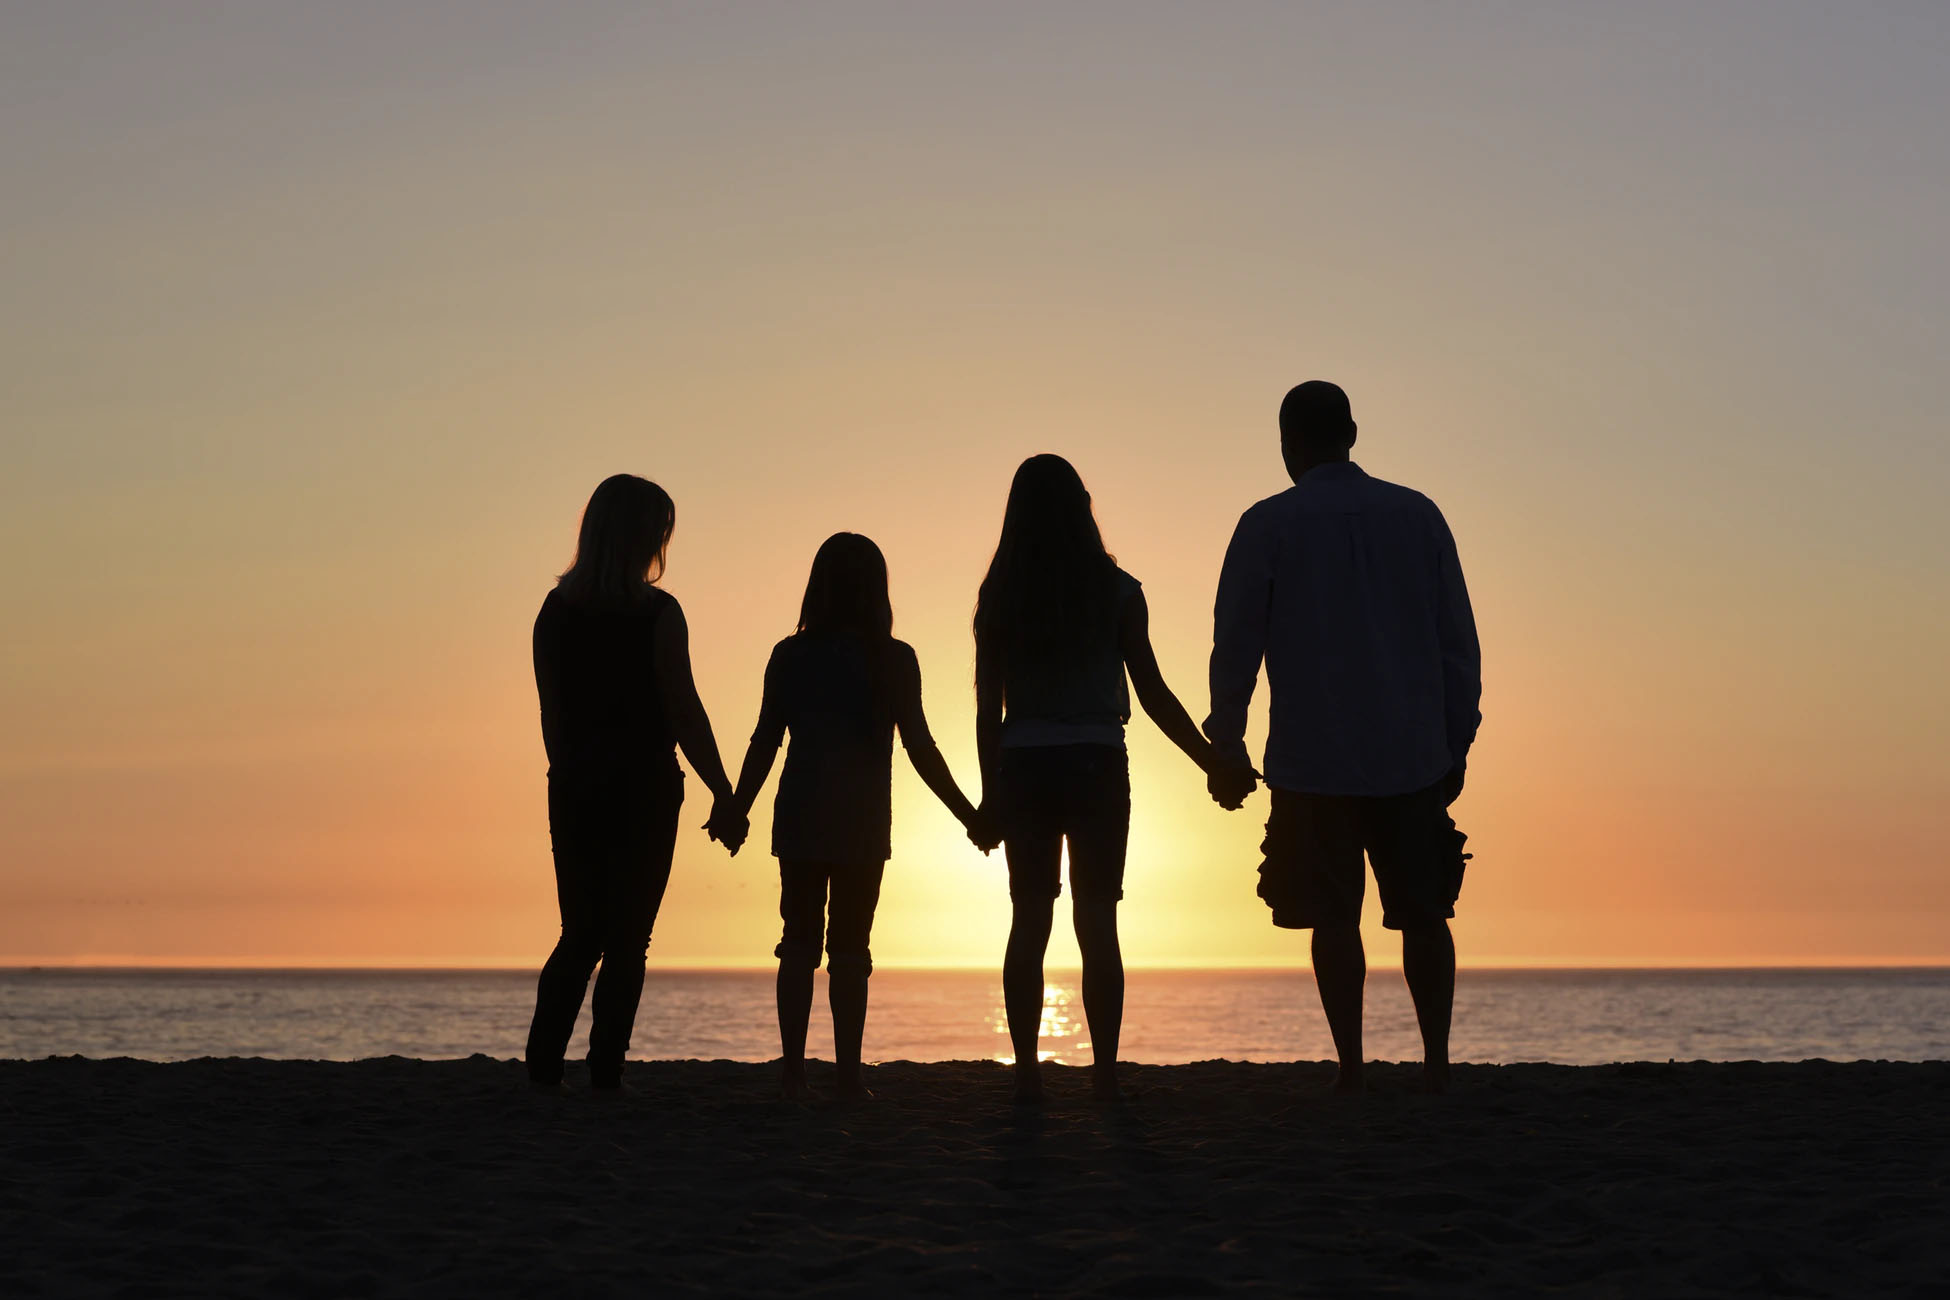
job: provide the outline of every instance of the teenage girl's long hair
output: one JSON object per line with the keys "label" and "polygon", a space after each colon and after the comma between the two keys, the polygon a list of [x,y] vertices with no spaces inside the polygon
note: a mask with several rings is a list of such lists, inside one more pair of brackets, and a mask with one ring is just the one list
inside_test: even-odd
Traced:
{"label": "teenage girl's long hair", "polygon": [[876,722],[891,717],[893,694],[891,676],[893,619],[887,565],[881,549],[870,539],[857,533],[841,532],[826,539],[815,555],[802,603],[795,637],[844,638],[860,643],[865,655]]}
{"label": "teenage girl's long hair", "polygon": [[676,523],[673,499],[657,484],[631,474],[618,474],[604,480],[593,492],[582,516],[575,559],[556,584],[563,597],[579,605],[623,607],[641,600],[664,574],[668,546]]}
{"label": "teenage girl's long hair", "polygon": [[1083,660],[1095,638],[1114,617],[1115,560],[1105,547],[1091,507],[1091,498],[1075,468],[1060,456],[1045,454],[1026,459],[1016,472],[1007,501],[1000,539],[979,593],[973,623],[978,662],[992,664],[1006,700],[1010,675],[1033,663],[1060,671]]}

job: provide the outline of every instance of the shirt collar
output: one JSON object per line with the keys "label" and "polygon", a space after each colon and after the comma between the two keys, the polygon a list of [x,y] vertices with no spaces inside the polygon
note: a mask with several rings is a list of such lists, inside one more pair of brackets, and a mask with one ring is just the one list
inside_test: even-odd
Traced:
{"label": "shirt collar", "polygon": [[1368,477],[1357,463],[1350,460],[1324,462],[1313,467],[1301,476],[1303,480],[1333,481]]}

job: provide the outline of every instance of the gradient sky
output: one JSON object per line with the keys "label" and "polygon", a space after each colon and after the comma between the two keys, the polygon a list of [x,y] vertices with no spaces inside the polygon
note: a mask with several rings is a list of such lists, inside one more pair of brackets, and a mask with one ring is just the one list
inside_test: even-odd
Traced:
{"label": "gradient sky", "polygon": [[[9,4],[0,20],[0,548],[0,960],[535,964],[556,927],[527,630],[596,481],[624,469],[664,483],[680,506],[667,584],[690,614],[704,698],[735,769],[772,642],[790,629],[812,550],[832,530],[866,531],[890,556],[898,629],[920,651],[932,724],[958,777],[975,785],[968,617],[1015,463],[1047,449],[1078,464],[1114,552],[1145,582],[1165,675],[1199,717],[1217,566],[1239,511],[1283,487],[1273,415],[1291,382],[1326,376],[1351,392],[1368,470],[1432,494],[1457,533],[1485,644],[1486,721],[1459,816],[1477,852],[1456,929],[1464,963],[1950,961],[1950,528],[1945,363],[1950,354],[1950,9],[1914,4],[514,5],[453,3]],[[1230,817],[1207,802],[1198,773],[1139,719],[1125,949],[1133,963],[1302,963],[1304,939],[1272,929],[1253,891],[1264,796]],[[874,943],[881,963],[998,965],[1008,916],[1002,857],[982,858],[904,766],[897,768],[895,850]],[[777,932],[767,790],[750,847],[735,860],[687,828],[651,953],[662,964],[765,964]]]}

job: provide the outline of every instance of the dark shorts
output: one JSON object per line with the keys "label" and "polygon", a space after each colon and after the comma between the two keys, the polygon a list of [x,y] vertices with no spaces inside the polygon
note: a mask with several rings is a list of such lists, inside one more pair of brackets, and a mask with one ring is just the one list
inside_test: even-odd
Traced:
{"label": "dark shorts", "polygon": [[1271,814],[1266,828],[1258,894],[1272,910],[1275,926],[1293,929],[1359,924],[1365,888],[1364,854],[1372,866],[1387,928],[1398,929],[1453,917],[1468,856],[1463,851],[1466,838],[1449,815],[1440,783],[1419,792],[1385,797],[1328,796],[1273,789]]}
{"label": "dark shorts", "polygon": [[870,937],[884,870],[885,862],[827,863],[783,858],[779,861],[781,880],[780,913],[784,924],[782,938],[775,950],[775,957],[816,969],[821,958],[821,934],[824,929],[829,972],[871,975]]}
{"label": "dark shorts", "polygon": [[1083,744],[1058,746],[1006,748],[1000,754],[1001,819],[1012,899],[1053,900],[1061,894],[1061,858],[1067,839],[1071,890],[1077,900],[1121,900],[1131,808],[1127,755],[1121,748],[1109,745]]}

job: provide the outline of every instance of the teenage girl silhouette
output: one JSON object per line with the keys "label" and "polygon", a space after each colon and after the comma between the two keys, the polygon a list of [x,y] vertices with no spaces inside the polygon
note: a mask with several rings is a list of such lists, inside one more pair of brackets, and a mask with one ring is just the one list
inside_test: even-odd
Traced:
{"label": "teenage girl silhouette", "polygon": [[1148,634],[1148,610],[1140,584],[1107,553],[1084,484],[1069,461],[1041,454],[1022,463],[1011,485],[999,543],[981,588],[975,613],[977,730],[986,817],[992,817],[1006,848],[1013,916],[1004,968],[1005,1006],[1014,1048],[1017,1102],[1040,1105],[1043,1095],[1037,1040],[1044,1001],[1043,961],[1061,888],[1060,859],[1067,843],[1074,923],[1083,963],[1082,995],[1095,1058],[1094,1091],[1113,1099],[1125,983],[1117,929],[1130,819],[1130,789],[1123,728],[1130,715],[1126,674],[1147,714],[1203,770],[1213,767],[1212,749],[1161,676]]}

